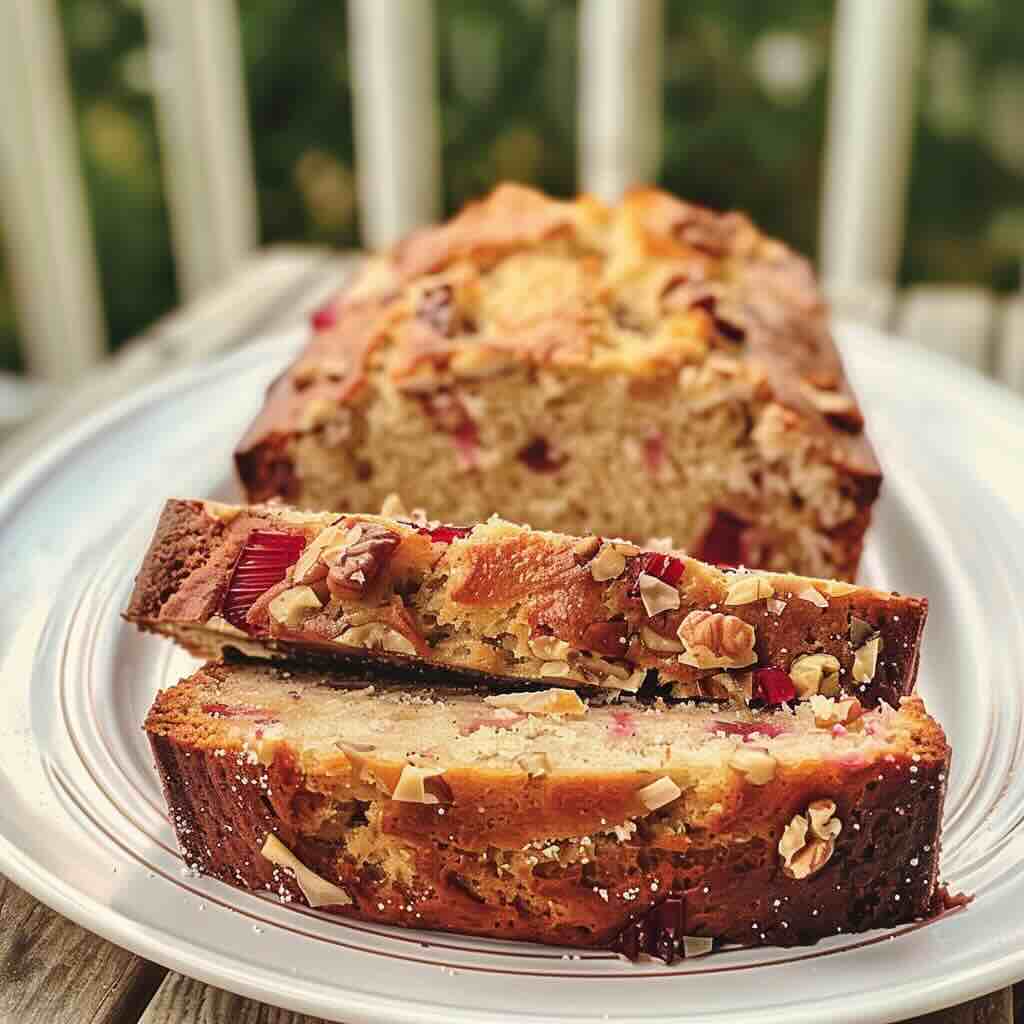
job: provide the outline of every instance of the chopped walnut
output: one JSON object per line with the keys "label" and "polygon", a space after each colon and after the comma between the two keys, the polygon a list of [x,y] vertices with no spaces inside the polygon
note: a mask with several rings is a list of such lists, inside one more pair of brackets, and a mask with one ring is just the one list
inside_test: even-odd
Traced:
{"label": "chopped walnut", "polygon": [[797,814],[786,827],[778,845],[778,851],[782,860],[782,870],[788,877],[800,880],[811,876],[821,869],[832,857],[836,838],[842,830],[842,823],[835,817],[836,805],[832,800],[820,799],[811,802],[807,807],[806,816]]}
{"label": "chopped walnut", "polygon": [[732,675],[728,673],[718,673],[702,680],[702,695],[716,699],[728,700],[741,705],[749,704],[753,695],[753,674],[749,671],[743,671]]}
{"label": "chopped walnut", "polygon": [[640,637],[645,647],[650,650],[662,653],[681,653],[685,647],[675,638],[664,637],[648,625],[641,625]]}
{"label": "chopped walnut", "polygon": [[798,699],[806,699],[818,693],[833,697],[839,690],[839,680],[840,662],[834,656],[820,653],[801,656],[795,659],[790,668],[789,674],[793,681]]}
{"label": "chopped walnut", "polygon": [[330,592],[335,598],[360,597],[374,583],[390,560],[401,541],[400,534],[374,523],[358,523],[350,530],[345,542],[324,550],[320,558],[328,565],[327,585]]}
{"label": "chopped walnut", "polygon": [[537,657],[545,661],[564,661],[569,656],[570,644],[554,636],[539,635],[530,639],[528,645],[531,652]]}
{"label": "chopped walnut", "polygon": [[299,586],[290,588],[277,595],[269,604],[268,609],[270,617],[278,623],[293,627],[300,625],[307,614],[320,610],[322,604],[313,589],[307,586]]}
{"label": "chopped walnut", "polygon": [[443,775],[445,768],[422,768],[407,764],[403,768],[397,784],[391,794],[391,798],[395,801],[424,804],[438,804],[441,800],[435,795],[427,791],[425,785],[425,780]]}
{"label": "chopped walnut", "polygon": [[759,786],[767,784],[774,779],[777,761],[769,752],[753,747],[739,745],[733,753],[729,761],[730,767],[742,773],[751,784]]}
{"label": "chopped walnut", "polygon": [[601,540],[597,537],[588,537],[580,540],[574,545],[573,550],[574,557],[577,563],[581,565],[588,563],[597,555],[601,547]]}
{"label": "chopped walnut", "polygon": [[408,655],[416,655],[416,650],[413,644],[398,631],[379,622],[371,622],[363,625],[353,626],[345,630],[335,641],[339,645],[372,649],[381,649],[387,652]]}
{"label": "chopped walnut", "polygon": [[794,596],[798,598],[814,605],[820,608],[828,607],[829,603],[827,599],[819,590],[812,586],[807,586]]}
{"label": "chopped walnut", "polygon": [[606,543],[601,547],[599,554],[590,561],[590,571],[594,581],[603,582],[617,578],[624,572],[626,563],[624,554],[619,549],[617,545]]}
{"label": "chopped walnut", "polygon": [[509,709],[535,715],[548,715],[561,714],[573,717],[583,717],[589,709],[574,691],[565,689],[550,689],[545,691],[521,693],[492,695],[484,698],[484,702],[490,706]]}
{"label": "chopped walnut", "polygon": [[654,811],[676,800],[683,793],[680,788],[669,776],[663,776],[637,791],[637,796],[643,805],[649,810]]}
{"label": "chopped walnut", "polygon": [[775,591],[771,583],[763,577],[755,575],[748,575],[735,580],[730,585],[725,598],[722,603],[728,606],[744,605],[763,599],[772,598]]}
{"label": "chopped walnut", "polygon": [[874,679],[877,666],[877,661],[882,642],[881,636],[877,635],[860,646],[855,652],[852,673],[854,680],[859,683],[866,683]]}
{"label": "chopped walnut", "polygon": [[810,703],[815,719],[815,724],[820,728],[826,728],[833,725],[845,723],[853,718],[859,717],[861,710],[860,701],[856,698],[850,698],[842,701],[838,701],[831,697],[816,694],[810,697]]}
{"label": "chopped walnut", "polygon": [[658,578],[647,573],[640,573],[637,582],[642,602],[648,616],[652,617],[662,612],[679,608],[680,604],[679,590]]}
{"label": "chopped walnut", "polygon": [[753,626],[734,616],[702,610],[694,610],[684,618],[677,632],[685,650],[680,659],[685,664],[702,669],[723,667],[728,668],[741,668],[753,664],[756,659],[754,648],[756,636]]}

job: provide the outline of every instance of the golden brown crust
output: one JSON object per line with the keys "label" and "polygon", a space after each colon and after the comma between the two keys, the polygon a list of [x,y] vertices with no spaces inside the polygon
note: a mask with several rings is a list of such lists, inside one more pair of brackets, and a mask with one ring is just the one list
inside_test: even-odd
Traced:
{"label": "golden brown crust", "polygon": [[[756,408],[776,407],[792,420],[787,427],[839,474],[840,485],[856,508],[841,526],[835,564],[844,577],[854,573],[863,532],[882,477],[829,332],[827,312],[807,262],[778,242],[765,237],[740,213],[720,215],[652,189],[637,189],[612,208],[587,195],[572,202],[556,201],[522,186],[503,186],[444,225],[424,229],[372,261],[333,306],[333,325],[317,332],[295,364],[270,389],[265,406],[236,450],[237,466],[250,501],[278,496],[304,501],[308,486],[294,462],[297,442],[317,438],[328,421],[345,441],[324,443],[328,457],[344,461],[353,438],[345,432],[345,411],[365,413],[387,388],[428,408],[432,396],[454,394],[463,386],[522,367],[579,376],[622,376],[640,389],[713,364],[739,376],[757,395]],[[345,470],[358,476],[358,463]]]}
{"label": "golden brown crust", "polygon": [[[374,921],[578,946],[605,946],[670,893],[683,894],[686,933],[746,945],[805,943],[841,931],[890,926],[935,912],[939,828],[949,755],[944,736],[914,697],[897,713],[906,737],[896,753],[845,766],[813,757],[768,785],[754,785],[735,772],[725,795],[719,789],[687,795],[689,821],[702,821],[667,837],[649,824],[657,817],[636,803],[636,773],[563,770],[548,778],[471,766],[444,771],[444,802],[428,806],[375,797],[340,826],[329,788],[309,757],[278,741],[269,754],[231,744],[220,720],[211,721],[205,739],[179,717],[232,668],[211,665],[195,679],[159,697],[147,726],[181,848],[188,863],[231,884],[271,891],[302,905],[304,899],[291,874],[277,869],[259,853],[272,831],[308,868],[347,891],[354,905],[333,911]],[[824,866],[805,877],[788,877],[778,847],[787,825],[818,800],[831,802],[842,826]],[[336,779],[335,798],[350,784],[351,764],[342,756],[335,767],[321,769]],[[703,806],[712,800],[726,804],[723,814]],[[385,792],[398,780],[378,779]]]}
{"label": "golden brown crust", "polygon": [[[532,531],[499,520],[463,529],[383,516],[299,513],[277,505],[240,508],[171,500],[140,574],[126,617],[143,628],[166,633],[203,656],[217,656],[228,647],[275,657],[302,657],[341,664],[352,660],[434,666],[490,676],[568,686],[595,685],[636,690],[649,668],[679,696],[758,698],[758,669],[780,669],[806,680],[798,695],[853,693],[867,706],[883,700],[893,703],[913,690],[927,601],[793,575],[727,572],[686,557],[655,553],[617,542]],[[309,547],[332,541],[307,579],[296,579],[298,550],[241,622],[223,612],[237,560],[253,530],[300,534]],[[344,558],[351,531],[378,531],[390,538],[379,565],[358,554],[362,590],[341,585],[338,567],[328,572],[327,563]],[[694,613],[712,614],[708,643],[721,643],[730,629],[743,641],[731,653],[695,647]],[[799,670],[803,656],[816,655],[823,666],[816,683]],[[864,660],[864,645],[877,635],[875,658]]]}

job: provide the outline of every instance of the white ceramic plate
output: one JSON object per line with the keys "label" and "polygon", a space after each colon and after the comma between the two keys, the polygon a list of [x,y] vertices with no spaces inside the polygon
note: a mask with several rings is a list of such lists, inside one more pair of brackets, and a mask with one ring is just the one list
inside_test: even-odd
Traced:
{"label": "white ceramic plate", "polygon": [[165,496],[234,496],[228,452],[257,408],[264,387],[302,341],[298,333],[273,338],[216,363],[184,372],[102,412],[40,453],[0,493],[0,870],[62,914],[144,956],[230,990],[317,1015],[349,1022],[616,1021],[844,1022],[893,1021],[969,998],[1024,977],[1024,795],[1021,667],[1024,663],[1024,627],[1019,599],[1024,587],[1024,405],[962,367],[868,330],[845,326],[838,333],[888,475],[865,562],[865,580],[932,598],[919,687],[949,733],[955,754],[946,812],[943,871],[952,886],[976,893],[974,905],[929,924],[829,940],[810,948],[727,952],[673,966],[632,965],[608,953],[566,951],[332,920],[188,874],[177,853],[140,723],[156,690],[192,670],[192,660],[160,639],[139,635],[118,619]]}

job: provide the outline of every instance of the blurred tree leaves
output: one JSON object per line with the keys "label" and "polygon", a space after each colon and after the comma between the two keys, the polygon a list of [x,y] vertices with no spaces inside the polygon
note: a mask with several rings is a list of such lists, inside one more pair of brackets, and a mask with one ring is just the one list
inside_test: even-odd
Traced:
{"label": "blurred tree leaves", "polygon": [[[744,207],[765,228],[810,253],[815,251],[834,0],[782,0],[767,5],[742,0],[666,0],[664,160],[661,183],[680,194],[719,207]],[[903,280],[970,281],[1002,288],[1017,287],[1024,246],[1024,7],[1016,0],[929,0],[929,36],[922,58]],[[437,0],[445,211],[450,212],[505,177],[531,181],[561,196],[573,193],[576,177],[577,0]],[[111,335],[117,343],[140,330],[177,300],[140,0],[60,0],[83,159]],[[345,0],[238,0],[263,241],[358,243]],[[15,365],[10,295],[0,286],[0,365]]]}

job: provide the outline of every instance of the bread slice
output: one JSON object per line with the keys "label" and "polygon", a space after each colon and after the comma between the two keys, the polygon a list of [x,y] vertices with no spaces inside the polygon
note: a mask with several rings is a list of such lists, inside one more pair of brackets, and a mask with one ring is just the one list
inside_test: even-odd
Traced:
{"label": "bread slice", "polygon": [[250,664],[211,664],[157,697],[146,724],[179,843],[187,864],[235,886],[272,893],[284,900],[366,920],[581,947],[608,947],[672,958],[715,942],[791,945],[929,916],[941,906],[936,886],[940,822],[950,753],[942,731],[916,697],[868,711],[826,698],[779,711],[719,710],[706,705],[627,702],[598,706],[565,689],[487,696],[471,689],[328,680],[321,673]]}
{"label": "bread slice", "polygon": [[271,387],[263,409],[236,451],[238,471],[251,502],[277,497],[308,508],[377,508],[391,491],[451,522],[476,522],[495,512],[545,529],[643,539],[661,535],[703,560],[853,579],[881,474],[829,332],[827,311],[807,262],[736,213],[717,214],[650,188],[631,192],[615,207],[588,196],[563,203],[521,186],[505,185],[446,224],[425,230],[368,262],[345,293],[315,318],[316,332],[292,367]]}
{"label": "bread slice", "polygon": [[172,500],[166,504],[125,616],[143,628],[170,635],[199,656],[217,658],[225,651],[278,658],[301,657],[365,670],[368,662],[440,667],[500,679],[636,691],[651,671],[651,682],[671,688],[673,696],[780,702],[813,696],[850,693],[869,706],[881,699],[893,703],[913,689],[927,602],[848,584],[779,574],[723,570],[680,555],[641,549],[628,543],[541,532],[496,519],[471,527],[454,527],[406,517],[298,512],[281,506],[236,507],[211,502]]}

